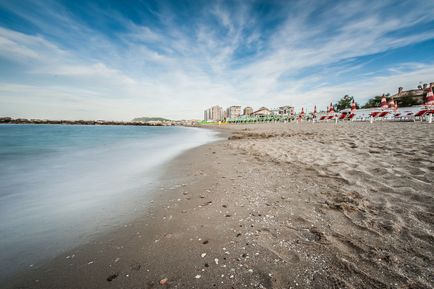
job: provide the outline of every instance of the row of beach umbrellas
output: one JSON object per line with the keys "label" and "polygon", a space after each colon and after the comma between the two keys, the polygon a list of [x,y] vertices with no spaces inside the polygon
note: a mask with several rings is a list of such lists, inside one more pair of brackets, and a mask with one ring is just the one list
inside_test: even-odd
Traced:
{"label": "row of beach umbrellas", "polygon": [[[389,109],[391,109],[396,112],[398,110],[398,106],[397,101],[395,101],[392,97],[388,103],[387,100],[384,94],[383,95],[380,104],[380,109],[384,110]],[[423,104],[426,106],[434,106],[434,95],[432,87],[432,83],[428,89],[426,100],[427,101]],[[335,111],[332,103],[329,104],[331,105],[327,107],[327,114],[331,115],[335,113]],[[357,112],[356,105],[354,98],[351,104],[351,113],[353,114]],[[300,113],[298,116],[299,118],[303,118],[305,114],[303,106]],[[317,114],[317,108],[315,104],[312,114],[314,118]],[[291,116],[295,115],[295,114],[294,110],[291,110]]]}

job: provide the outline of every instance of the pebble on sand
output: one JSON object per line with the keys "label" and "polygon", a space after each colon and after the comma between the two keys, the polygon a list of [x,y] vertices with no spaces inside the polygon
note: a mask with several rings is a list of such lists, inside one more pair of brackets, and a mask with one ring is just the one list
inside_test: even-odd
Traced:
{"label": "pebble on sand", "polygon": [[196,275],[195,278],[197,279],[201,278],[201,275]]}
{"label": "pebble on sand", "polygon": [[203,259],[206,255],[206,253],[202,253],[201,256]]}

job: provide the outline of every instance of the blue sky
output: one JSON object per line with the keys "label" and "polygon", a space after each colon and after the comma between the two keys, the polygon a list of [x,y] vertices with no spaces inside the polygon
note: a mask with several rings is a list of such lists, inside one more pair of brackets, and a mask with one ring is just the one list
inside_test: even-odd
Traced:
{"label": "blue sky", "polygon": [[321,108],[347,94],[354,95],[357,102],[362,103],[374,95],[396,91],[398,86],[412,88],[423,82],[434,82],[434,1],[308,1],[83,1],[11,1],[0,0],[0,116],[64,119],[102,119],[127,120],[141,116],[161,116],[176,119],[202,117],[204,108],[217,104],[226,107],[230,105],[277,107],[283,105],[295,105],[298,110],[303,106],[309,110],[315,105]]}

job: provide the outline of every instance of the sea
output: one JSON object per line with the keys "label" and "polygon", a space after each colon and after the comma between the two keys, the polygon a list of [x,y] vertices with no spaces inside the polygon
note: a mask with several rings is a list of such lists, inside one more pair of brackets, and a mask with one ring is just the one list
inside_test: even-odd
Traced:
{"label": "sea", "polygon": [[114,126],[44,125],[7,125],[0,125],[0,281],[16,273],[33,267],[59,254],[80,244],[90,241],[94,237],[121,224],[134,216],[137,204],[146,202],[159,185],[159,180],[164,172],[165,164],[184,151],[218,139],[217,133],[210,130],[182,127]]}

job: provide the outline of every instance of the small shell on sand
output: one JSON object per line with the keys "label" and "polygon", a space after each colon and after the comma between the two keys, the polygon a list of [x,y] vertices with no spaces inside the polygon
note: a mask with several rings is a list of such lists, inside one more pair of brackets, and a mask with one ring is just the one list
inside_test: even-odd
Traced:
{"label": "small shell on sand", "polygon": [[165,278],[159,281],[160,286],[161,285],[163,285],[167,284],[168,280],[168,278]]}

